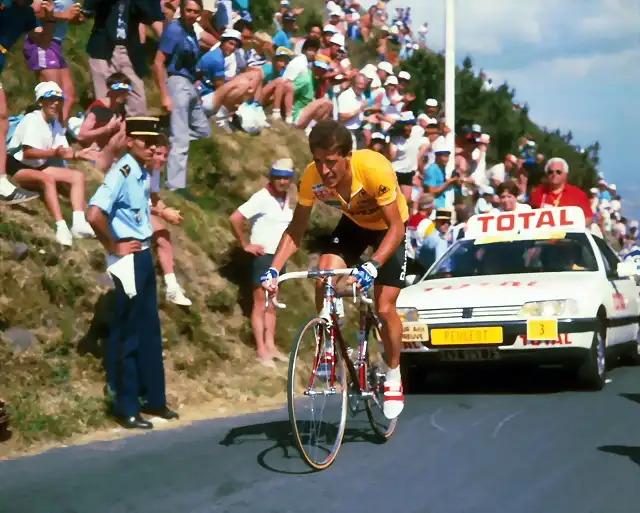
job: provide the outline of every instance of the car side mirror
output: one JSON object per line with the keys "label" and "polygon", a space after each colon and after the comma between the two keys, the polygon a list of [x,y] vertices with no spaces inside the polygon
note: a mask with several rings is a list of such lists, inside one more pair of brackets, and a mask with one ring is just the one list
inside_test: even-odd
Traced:
{"label": "car side mirror", "polygon": [[617,276],[621,278],[634,277],[639,274],[637,266],[635,262],[621,262],[617,264],[616,272]]}

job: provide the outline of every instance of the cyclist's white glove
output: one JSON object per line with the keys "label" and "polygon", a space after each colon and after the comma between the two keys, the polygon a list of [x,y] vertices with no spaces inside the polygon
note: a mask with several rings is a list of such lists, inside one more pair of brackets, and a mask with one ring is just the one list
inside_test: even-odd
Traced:
{"label": "cyclist's white glove", "polygon": [[272,267],[270,267],[260,279],[261,283],[265,284],[268,287],[270,287],[274,281],[277,281],[279,274],[278,270]]}
{"label": "cyclist's white glove", "polygon": [[370,261],[363,264],[357,268],[357,270],[353,276],[355,277],[356,281],[360,286],[361,292],[366,292],[370,288],[373,283],[374,279],[377,278],[378,274],[377,266],[371,261]]}

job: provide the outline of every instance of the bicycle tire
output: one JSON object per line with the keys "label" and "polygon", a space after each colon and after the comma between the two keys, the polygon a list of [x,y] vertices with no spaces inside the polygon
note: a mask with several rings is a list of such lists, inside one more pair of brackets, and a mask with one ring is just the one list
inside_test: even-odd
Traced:
{"label": "bicycle tire", "polygon": [[382,409],[384,389],[384,380],[380,381],[377,377],[376,372],[376,367],[372,366],[370,360],[370,348],[372,343],[378,344],[382,340],[376,323],[372,323],[368,333],[366,361],[367,369],[367,388],[377,394],[378,403],[373,399],[369,397],[366,401],[366,409],[369,422],[376,436],[380,441],[385,442],[391,437],[397,425],[398,418],[388,420],[384,415]]}
{"label": "bicycle tire", "polygon": [[336,347],[335,356],[335,369],[336,379],[340,378],[342,386],[341,397],[341,408],[336,438],[326,458],[321,461],[316,461],[307,451],[303,442],[304,434],[300,432],[296,412],[295,395],[296,373],[295,369],[299,356],[300,347],[304,336],[307,331],[317,326],[326,331],[327,320],[320,317],[311,317],[300,329],[292,347],[289,362],[287,385],[288,413],[295,444],[305,463],[315,470],[322,470],[328,468],[336,458],[342,443],[346,426],[347,414],[347,384],[349,379],[345,363],[340,352]]}

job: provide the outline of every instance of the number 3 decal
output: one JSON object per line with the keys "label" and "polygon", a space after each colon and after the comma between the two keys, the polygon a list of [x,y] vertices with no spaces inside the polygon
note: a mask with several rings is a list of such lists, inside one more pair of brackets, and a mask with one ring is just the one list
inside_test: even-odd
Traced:
{"label": "number 3 decal", "polygon": [[545,324],[540,324],[540,331],[539,335],[542,336],[545,334],[544,325]]}

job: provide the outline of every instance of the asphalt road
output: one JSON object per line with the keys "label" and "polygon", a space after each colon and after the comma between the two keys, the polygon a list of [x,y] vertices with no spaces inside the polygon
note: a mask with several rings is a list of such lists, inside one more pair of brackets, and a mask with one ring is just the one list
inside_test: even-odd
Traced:
{"label": "asphalt road", "polygon": [[365,420],[350,420],[344,444],[333,466],[323,472],[309,473],[290,444],[286,411],[203,422],[179,430],[161,431],[123,440],[57,450],[0,464],[0,512],[5,513],[169,513],[250,512],[269,513],[306,512],[501,513],[632,513],[640,510],[640,369],[622,368],[611,372],[612,381],[602,393],[565,392],[566,382],[555,373],[537,372],[530,375],[470,375],[437,380],[425,389],[429,394],[409,397],[396,432],[386,445],[374,445]]}

